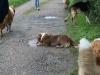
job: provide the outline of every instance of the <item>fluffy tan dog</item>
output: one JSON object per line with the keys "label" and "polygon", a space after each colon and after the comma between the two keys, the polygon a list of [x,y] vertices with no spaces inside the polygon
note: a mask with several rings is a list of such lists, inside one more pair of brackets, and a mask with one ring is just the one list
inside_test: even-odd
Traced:
{"label": "fluffy tan dog", "polygon": [[79,75],[100,75],[100,66],[96,65],[96,60],[94,52],[92,48],[91,43],[86,39],[84,38],[80,40],[79,49],[78,61],[79,69]]}
{"label": "fluffy tan dog", "polygon": [[100,65],[100,38],[99,38],[95,39],[95,40],[91,42],[92,47],[94,51],[94,53],[96,57],[96,63],[99,67]]}
{"label": "fluffy tan dog", "polygon": [[73,41],[68,35],[57,35],[45,33],[41,33],[37,35],[37,45],[41,46],[39,45],[49,46],[62,47],[69,47],[71,45],[75,47],[77,47],[77,44],[74,42]]}

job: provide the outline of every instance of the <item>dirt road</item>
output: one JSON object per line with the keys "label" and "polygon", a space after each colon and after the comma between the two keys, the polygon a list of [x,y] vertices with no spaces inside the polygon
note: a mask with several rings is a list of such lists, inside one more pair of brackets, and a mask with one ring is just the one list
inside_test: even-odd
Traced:
{"label": "dirt road", "polygon": [[[64,5],[62,4],[62,0],[51,0],[46,4],[40,7],[40,11],[36,11],[36,10],[27,15],[23,15],[24,12],[30,8],[33,7],[33,0],[32,0],[17,8],[16,9],[16,13],[12,26],[13,32],[10,33],[6,31],[6,28],[3,32],[4,36],[1,40],[0,38],[0,75],[66,75],[70,69],[71,70],[73,68],[74,60],[74,55],[72,54],[70,54],[70,52],[68,48],[64,48],[46,47],[39,47],[35,46],[34,40],[37,34],[42,32],[46,32],[56,34],[60,34],[66,30],[66,29],[63,17],[64,11]],[[52,17],[52,19],[49,18]],[[40,0],[43,1],[45,0]]]}

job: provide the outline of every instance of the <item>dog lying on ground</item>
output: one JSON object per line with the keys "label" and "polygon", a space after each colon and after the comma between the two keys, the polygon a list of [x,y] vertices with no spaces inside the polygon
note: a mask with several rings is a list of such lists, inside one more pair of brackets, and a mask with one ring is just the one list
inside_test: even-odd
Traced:
{"label": "dog lying on ground", "polygon": [[83,2],[81,1],[74,4],[69,8],[69,11],[67,17],[65,19],[65,23],[69,18],[71,12],[72,14],[72,21],[74,24],[75,26],[76,24],[76,18],[79,12],[83,13],[84,14],[86,18],[86,23],[87,21],[90,25],[90,22],[88,18],[89,12],[90,12],[91,2],[90,0],[85,1],[87,2]]}
{"label": "dog lying on ground", "polygon": [[37,35],[37,43],[36,41],[37,46],[49,46],[62,47],[69,47],[71,45],[77,48],[77,44],[74,42],[73,41],[68,35],[56,35],[44,33],[41,33]]}
{"label": "dog lying on ground", "polygon": [[70,3],[70,1],[68,0],[63,0],[64,6],[65,4],[65,9],[67,9],[67,8]]}
{"label": "dog lying on ground", "polygon": [[79,72],[78,70],[79,74],[80,75],[100,75],[100,65],[96,64],[97,63],[96,59],[97,59],[95,55],[93,48],[94,49],[93,47],[92,49],[91,43],[86,39],[84,38],[80,40],[79,49],[78,62],[79,68]]}
{"label": "dog lying on ground", "polygon": [[7,32],[9,30],[10,33],[11,31],[11,25],[15,14],[15,10],[13,5],[8,7],[10,8],[9,9],[8,13],[4,19],[3,23],[0,24],[0,26],[1,38],[3,36],[2,32],[5,27],[7,27]]}

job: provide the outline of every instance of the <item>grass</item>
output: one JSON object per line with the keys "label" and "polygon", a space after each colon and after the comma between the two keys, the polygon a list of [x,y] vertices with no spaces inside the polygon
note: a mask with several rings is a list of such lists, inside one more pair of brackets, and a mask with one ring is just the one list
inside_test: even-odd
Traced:
{"label": "grass", "polygon": [[85,38],[89,40],[90,41],[94,40],[95,38],[99,38],[100,36],[100,32],[99,34],[100,29],[100,25],[93,22],[91,22],[92,24],[91,25],[87,23],[84,15],[83,14],[79,14],[77,18],[76,23],[77,23],[76,26],[72,23],[71,18],[73,17],[70,17],[69,21],[68,19],[68,23],[70,24],[66,25],[66,32],[65,33],[69,35],[71,38],[72,36],[72,38],[75,42],[79,43],[79,41],[81,38]]}
{"label": "grass", "polygon": [[[36,8],[32,7],[31,8],[27,10],[22,14],[27,15],[34,11],[35,9]],[[47,1],[40,2],[40,6],[42,6],[49,2],[51,0],[45,0]]]}
{"label": "grass", "polygon": [[76,68],[74,68],[70,71],[69,71],[68,75],[78,75],[78,69]]}
{"label": "grass", "polygon": [[[66,32],[64,32],[64,34],[68,34],[73,40],[74,41],[78,44],[79,44],[79,40],[82,38],[85,38],[89,40],[90,42],[97,38],[100,38],[100,24],[96,22],[95,23],[92,19],[91,21],[90,19],[91,25],[86,22],[86,19],[84,15],[80,13],[81,14],[78,14],[76,21],[76,27],[72,22],[72,14],[70,17],[67,22],[69,24],[66,24]],[[77,75],[78,71],[78,68],[77,70],[78,67],[76,67],[72,69],[67,75]],[[74,53],[72,54],[76,53],[75,56],[77,59],[78,55],[78,49],[76,49],[72,47],[69,48],[69,49],[71,53]],[[67,15],[65,10],[64,18],[67,17],[65,15]],[[72,5],[73,4],[71,0],[71,4],[69,5]],[[75,63],[77,61],[76,59]],[[77,63],[76,64],[77,66]]]}
{"label": "grass", "polygon": [[17,7],[26,2],[30,0],[7,0],[9,1],[9,5],[15,5],[13,6]]}
{"label": "grass", "polygon": [[[75,42],[79,43],[79,41],[81,38],[85,38],[89,40],[90,42],[96,38],[99,38],[100,36],[100,32],[99,34],[100,28],[100,24],[96,22],[95,23],[92,19],[90,22],[91,22],[91,25],[86,22],[86,19],[84,15],[80,13],[79,13],[76,20],[76,27],[72,22],[72,14],[70,17],[67,22],[69,23],[66,25],[66,32],[65,33],[69,35]],[[73,0],[71,0],[69,7],[70,6],[73,4]],[[64,19],[66,16],[66,12],[64,15]]]}
{"label": "grass", "polygon": [[[81,14],[79,14],[77,18],[77,22],[76,20],[77,25],[75,27],[71,20],[72,16],[70,18],[68,21],[68,23],[70,24],[66,25],[66,30],[65,34],[68,34],[75,42],[79,44],[79,40],[82,38],[86,38],[87,39],[91,42],[92,41],[96,38],[100,38],[100,31],[99,33],[100,29],[100,24],[96,23],[91,21],[92,25],[89,25],[86,21],[85,16],[84,16]],[[71,53],[75,54],[75,57],[79,57],[77,56],[78,54],[78,49],[76,49],[72,47],[69,48],[69,49]],[[78,71],[76,66],[75,68],[77,69],[73,69],[66,75],[77,75]]]}
{"label": "grass", "polygon": [[35,10],[35,8],[31,7],[31,8],[27,10],[22,14],[27,15],[29,14]]}

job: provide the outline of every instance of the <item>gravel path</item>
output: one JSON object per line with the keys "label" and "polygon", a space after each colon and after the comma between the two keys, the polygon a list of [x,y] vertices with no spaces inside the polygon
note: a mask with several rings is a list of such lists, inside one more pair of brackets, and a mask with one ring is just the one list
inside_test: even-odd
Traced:
{"label": "gravel path", "polygon": [[[12,26],[13,32],[10,33],[6,31],[6,27],[3,32],[4,33],[4,37],[1,39],[0,40],[0,75],[66,75],[73,67],[73,66],[75,59],[73,54],[71,54],[68,48],[63,48],[47,47],[41,46],[43,47],[36,47],[34,42],[36,37],[38,33],[45,32],[56,34],[60,34],[65,31],[66,31],[66,29],[63,17],[64,11],[64,5],[63,5],[61,0],[51,0],[46,4],[40,7],[40,11],[36,11],[36,10],[27,15],[23,15],[23,11],[24,12],[29,9],[32,8],[34,3],[33,0],[30,0],[30,1],[21,6],[17,8],[16,9],[16,13]],[[47,16],[56,17],[53,19],[45,19],[45,17],[49,17]],[[29,44],[29,40],[31,42],[33,42],[33,44]],[[44,1],[46,0],[41,0],[41,2]],[[34,46],[29,46],[32,45]]]}

